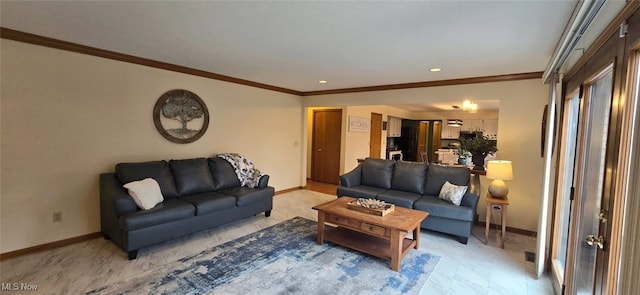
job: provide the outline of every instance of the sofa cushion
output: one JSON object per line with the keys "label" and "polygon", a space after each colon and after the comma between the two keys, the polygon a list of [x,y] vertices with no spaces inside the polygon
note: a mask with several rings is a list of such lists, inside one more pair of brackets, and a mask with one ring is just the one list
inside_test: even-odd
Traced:
{"label": "sofa cushion", "polygon": [[129,194],[134,201],[138,207],[144,210],[150,209],[163,201],[163,197],[160,188],[158,184],[154,179],[150,178],[146,178],[139,181],[130,182],[122,186],[127,189]]}
{"label": "sofa cushion", "polygon": [[402,207],[408,208],[412,208],[415,201],[422,197],[421,195],[416,193],[401,191],[393,190],[388,190],[388,191],[381,193],[377,195],[377,199]]}
{"label": "sofa cushion", "polygon": [[425,188],[424,195],[434,196],[438,196],[442,187],[447,180],[452,184],[460,186],[463,186],[468,184],[470,176],[470,170],[465,167],[448,167],[431,164],[428,168]]}
{"label": "sofa cushion", "polygon": [[119,218],[122,228],[126,231],[131,231],[144,228],[193,217],[195,214],[195,207],[191,204],[185,202],[175,198],[171,199],[165,200],[152,209],[139,211],[121,216]]}
{"label": "sofa cushion", "polygon": [[351,187],[343,187],[341,186],[337,188],[337,197],[346,196],[357,198],[373,198],[375,199],[377,195],[383,192],[387,191],[387,189],[376,187],[367,186],[361,185]]}
{"label": "sofa cushion", "polygon": [[420,162],[415,162],[397,161],[393,170],[391,189],[401,191],[411,192],[419,194],[423,194],[424,192],[425,181],[427,173],[427,169],[428,165]]}
{"label": "sofa cushion", "polygon": [[227,188],[240,187],[241,184],[233,168],[230,163],[223,159],[218,157],[208,159],[209,168],[214,180],[214,189],[219,190]]}
{"label": "sofa cushion", "polygon": [[229,195],[223,194],[216,192],[212,191],[203,193],[181,197],[180,200],[187,202],[194,205],[196,209],[196,215],[205,215],[217,211],[230,208],[236,207],[236,197]]}
{"label": "sofa cushion", "polygon": [[260,202],[261,199],[271,198],[274,194],[274,190],[272,187],[260,188],[237,187],[231,188],[224,189],[219,192],[230,195],[235,196],[237,206],[241,207],[245,205]]}
{"label": "sofa cushion", "polygon": [[472,208],[461,206],[457,206],[446,201],[442,200],[435,196],[423,196],[414,203],[414,209],[428,212],[432,216],[451,219],[457,220],[468,221],[473,221],[475,212]]}
{"label": "sofa cushion", "polygon": [[391,189],[391,182],[394,165],[395,162],[391,160],[378,159],[372,158],[367,158],[362,164],[362,177],[361,184],[364,185],[382,188],[387,189]]}
{"label": "sofa cushion", "polygon": [[193,158],[195,159],[174,160],[168,161],[172,171],[177,189],[178,195],[181,196],[214,190],[214,183],[207,162],[206,158]]}
{"label": "sofa cushion", "polygon": [[167,161],[162,160],[162,161],[141,162],[135,163],[118,163],[115,168],[117,177],[121,182],[123,184],[148,178],[152,178],[157,181],[161,189],[164,198],[173,198],[177,196],[177,191],[171,170]]}

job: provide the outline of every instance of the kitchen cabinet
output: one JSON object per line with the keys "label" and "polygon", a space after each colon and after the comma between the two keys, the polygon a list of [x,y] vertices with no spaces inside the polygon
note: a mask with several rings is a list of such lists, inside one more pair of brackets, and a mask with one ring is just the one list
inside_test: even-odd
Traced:
{"label": "kitchen cabinet", "polygon": [[446,139],[458,139],[459,137],[461,127],[452,127],[445,123],[442,124],[441,138]]}
{"label": "kitchen cabinet", "polygon": [[484,120],[484,130],[483,135],[493,139],[497,139],[498,125],[498,120]]}
{"label": "kitchen cabinet", "polygon": [[483,132],[483,135],[492,138],[497,138],[498,120],[474,120],[468,119],[470,120],[464,120],[464,124],[462,128],[463,131],[468,131],[472,132],[479,131]]}
{"label": "kitchen cabinet", "polygon": [[402,119],[400,118],[390,116],[388,117],[387,132],[387,136],[390,137],[401,137]]}
{"label": "kitchen cabinet", "polygon": [[464,120],[464,123],[462,129],[465,131],[475,132],[478,131],[483,131],[484,129],[484,120],[475,120],[467,119],[469,120]]}

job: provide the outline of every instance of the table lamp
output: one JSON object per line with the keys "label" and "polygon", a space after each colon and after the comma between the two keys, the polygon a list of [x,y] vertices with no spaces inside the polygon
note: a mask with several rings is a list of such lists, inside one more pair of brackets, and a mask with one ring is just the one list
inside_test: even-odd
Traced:
{"label": "table lamp", "polygon": [[513,179],[512,165],[512,161],[498,160],[492,160],[487,162],[487,168],[486,177],[490,179],[494,179],[489,186],[488,190],[491,196],[495,198],[503,198],[507,196],[508,192],[508,188],[504,180],[509,180]]}

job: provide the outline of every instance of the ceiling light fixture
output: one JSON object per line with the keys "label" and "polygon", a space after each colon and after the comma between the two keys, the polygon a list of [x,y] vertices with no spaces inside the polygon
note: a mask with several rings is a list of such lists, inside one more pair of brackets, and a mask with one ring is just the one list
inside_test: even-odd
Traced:
{"label": "ceiling light fixture", "polygon": [[318,83],[322,84],[326,84],[329,83],[325,80],[319,80]]}
{"label": "ceiling light fixture", "polygon": [[432,72],[438,72],[442,71],[442,68],[430,68],[429,71]]}
{"label": "ceiling light fixture", "polygon": [[463,121],[459,119],[449,119],[447,125],[450,127],[461,127],[463,125]]}
{"label": "ceiling light fixture", "polygon": [[470,113],[477,113],[478,108],[478,104],[473,102],[469,100],[465,100],[463,103],[462,108],[463,111],[467,111]]}
{"label": "ceiling light fixture", "polygon": [[469,110],[470,113],[477,113],[478,108],[478,104],[476,103],[472,103]]}

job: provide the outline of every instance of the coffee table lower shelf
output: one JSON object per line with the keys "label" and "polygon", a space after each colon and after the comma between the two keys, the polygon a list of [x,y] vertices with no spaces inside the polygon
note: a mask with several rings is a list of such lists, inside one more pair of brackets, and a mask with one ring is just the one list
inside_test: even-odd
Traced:
{"label": "coffee table lower shelf", "polygon": [[[385,259],[390,260],[393,254],[391,250],[391,244],[390,240],[362,233],[341,227],[325,226],[324,240],[337,244],[344,247]],[[416,241],[412,239],[403,238],[401,249],[398,259],[399,262],[416,244]]]}

